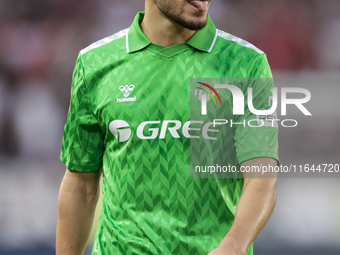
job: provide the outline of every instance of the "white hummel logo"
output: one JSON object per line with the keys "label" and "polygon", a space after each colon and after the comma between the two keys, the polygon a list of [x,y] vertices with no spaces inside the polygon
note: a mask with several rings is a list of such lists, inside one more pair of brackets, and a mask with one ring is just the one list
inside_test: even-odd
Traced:
{"label": "white hummel logo", "polygon": [[120,86],[119,89],[121,92],[125,92],[123,93],[124,97],[128,97],[130,93],[128,92],[131,91],[134,89],[134,85],[131,84],[131,85]]}
{"label": "white hummel logo", "polygon": [[136,96],[132,97],[127,97],[131,94],[129,93],[136,87],[132,84],[130,85],[120,86],[119,89],[122,93],[123,91],[123,96],[126,98],[117,98],[117,102],[121,102],[136,101]]}

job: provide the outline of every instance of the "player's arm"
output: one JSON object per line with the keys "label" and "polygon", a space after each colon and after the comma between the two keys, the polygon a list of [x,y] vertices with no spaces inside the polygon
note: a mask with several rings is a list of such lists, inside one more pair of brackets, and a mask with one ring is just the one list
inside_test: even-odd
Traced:
{"label": "player's arm", "polygon": [[[244,255],[248,248],[265,225],[269,219],[274,209],[276,202],[276,188],[277,180],[276,176],[271,175],[270,178],[254,178],[250,174],[244,173],[244,182],[243,191],[238,204],[234,222],[232,226],[217,248],[210,252],[209,255]],[[242,163],[241,166],[251,166],[270,165],[277,166],[277,160],[270,158],[253,158],[255,159],[248,160]]]}
{"label": "player's arm", "polygon": [[100,192],[100,183],[101,170],[93,172],[79,172],[71,171],[67,169],[64,177],[62,181],[59,193],[58,210],[57,235],[56,244],[56,255],[79,255],[84,253],[91,230],[96,206]]}

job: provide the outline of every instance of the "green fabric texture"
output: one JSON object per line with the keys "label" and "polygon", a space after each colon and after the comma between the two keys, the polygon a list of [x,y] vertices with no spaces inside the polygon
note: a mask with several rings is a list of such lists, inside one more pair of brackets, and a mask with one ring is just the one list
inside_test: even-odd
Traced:
{"label": "green fabric texture", "polygon": [[[61,159],[71,171],[89,172],[103,168],[102,207],[92,254],[97,255],[122,254],[120,255],[143,254],[206,254],[217,246],[233,224],[237,204],[242,192],[243,179],[227,179],[219,182],[215,179],[190,178],[190,139],[184,136],[182,128],[184,123],[190,120],[190,78],[221,78],[225,77],[238,78],[272,78],[271,72],[265,54],[250,44],[229,34],[216,29],[210,18],[206,27],[196,33],[187,43],[166,47],[152,44],[141,31],[139,26],[144,14],[139,12],[130,28],[95,43],[80,52],[74,70],[71,91],[71,104],[64,132],[61,155]],[[269,155],[277,159],[277,128],[266,128],[264,132],[261,128],[251,131],[251,138],[246,130],[229,135],[233,137],[235,144],[230,144],[230,153],[237,154],[240,161]],[[182,126],[171,132],[178,122],[165,122],[171,120],[180,122]],[[251,255],[253,251],[252,245],[246,254]]]}

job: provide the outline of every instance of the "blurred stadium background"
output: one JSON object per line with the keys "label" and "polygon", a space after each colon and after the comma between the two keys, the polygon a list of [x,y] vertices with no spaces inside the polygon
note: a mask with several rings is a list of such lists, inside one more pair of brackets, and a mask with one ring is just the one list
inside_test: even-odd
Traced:
{"label": "blurred stadium background", "polygon": [[[91,43],[129,26],[137,11],[144,10],[144,0],[0,0],[0,238],[0,255],[15,254],[29,254],[46,255],[54,253],[58,190],[65,169],[59,158],[63,128],[67,114],[72,71],[79,51]],[[312,91],[312,99],[309,105],[314,117],[301,119],[297,128],[292,129],[280,128],[280,156],[282,164],[305,164],[340,163],[340,105],[337,97],[340,93],[340,0],[212,0],[210,14],[217,27],[249,41],[267,53],[277,86],[303,87]],[[304,254],[309,255],[340,254],[340,179],[303,179],[279,179],[277,206],[267,226],[255,241],[255,255],[277,255]]]}

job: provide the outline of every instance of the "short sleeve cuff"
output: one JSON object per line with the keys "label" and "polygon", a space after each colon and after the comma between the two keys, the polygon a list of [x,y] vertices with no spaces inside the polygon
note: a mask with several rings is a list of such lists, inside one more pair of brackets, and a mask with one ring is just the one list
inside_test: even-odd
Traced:
{"label": "short sleeve cuff", "polygon": [[256,152],[251,152],[243,154],[239,156],[238,155],[238,160],[240,164],[245,161],[255,158],[272,158],[276,160],[279,167],[281,165],[279,159],[278,155],[279,154],[268,151],[258,151]]}
{"label": "short sleeve cuff", "polygon": [[99,170],[101,167],[102,169],[102,161],[90,164],[80,164],[72,162],[71,161],[69,158],[61,153],[60,158],[61,161],[65,164],[67,169],[74,171],[81,172],[93,172]]}

